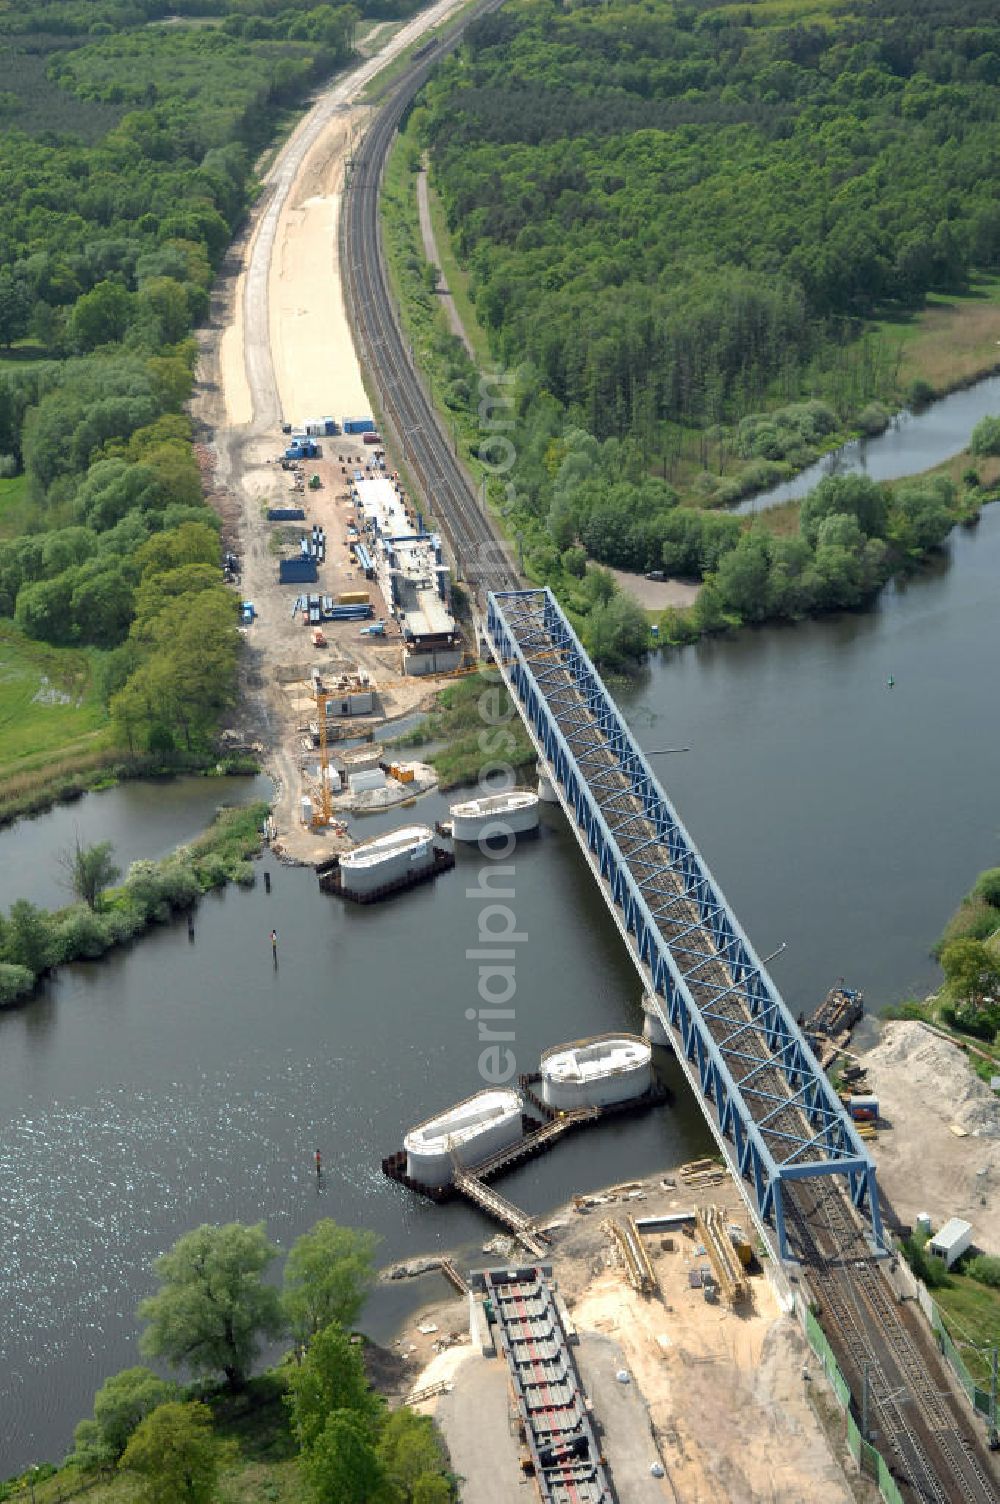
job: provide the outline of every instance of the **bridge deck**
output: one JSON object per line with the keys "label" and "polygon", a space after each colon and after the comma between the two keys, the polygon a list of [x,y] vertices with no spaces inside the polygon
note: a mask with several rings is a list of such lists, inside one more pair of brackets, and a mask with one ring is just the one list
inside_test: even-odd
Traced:
{"label": "bridge deck", "polygon": [[781,1187],[796,1178],[835,1173],[846,1176],[854,1204],[867,1212],[875,1239],[882,1241],[873,1163],[798,1027],[666,797],[551,592],[536,590],[490,595],[486,632],[494,653],[640,971],[661,1012],[713,1128],[728,1143],[740,1174],[751,1184],[760,1218],[774,1224],[782,1256],[788,1256]]}

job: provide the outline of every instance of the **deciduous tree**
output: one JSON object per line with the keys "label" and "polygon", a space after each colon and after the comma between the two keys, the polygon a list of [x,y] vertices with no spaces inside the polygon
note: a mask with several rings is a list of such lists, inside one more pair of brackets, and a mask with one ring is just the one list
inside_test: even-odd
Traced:
{"label": "deciduous tree", "polygon": [[221,1372],[232,1389],[242,1387],[260,1350],[262,1340],[276,1337],[285,1329],[278,1291],[262,1279],[278,1251],[268,1240],[263,1222],[254,1226],[232,1223],[222,1226],[204,1225],[181,1237],[153,1266],[162,1286],[157,1294],[141,1302],[138,1316],[148,1324],[139,1344],[147,1356],[163,1358],[173,1367],[196,1373]]}
{"label": "deciduous tree", "polygon": [[340,1226],[330,1218],[319,1221],[296,1241],[289,1253],[284,1270],[284,1308],[293,1333],[299,1342],[306,1344],[322,1329],[333,1323],[348,1330],[357,1319],[374,1278],[374,1255],[378,1240],[374,1233]]}
{"label": "deciduous tree", "polygon": [[349,1411],[334,1411],[328,1417],[320,1434],[303,1456],[303,1466],[315,1504],[384,1504],[391,1504],[391,1497],[385,1490],[385,1473],[372,1442],[369,1428],[359,1416]]}
{"label": "deciduous tree", "polygon": [[[103,892],[121,876],[121,870],[113,859],[114,846],[109,840],[88,846],[83,845],[77,834],[73,847],[63,853],[58,860],[66,872],[68,886],[89,909],[96,911],[99,907]],[[133,1374],[138,1370],[127,1370],[126,1374]]]}
{"label": "deciduous tree", "polygon": [[345,1332],[336,1325],[330,1325],[315,1335],[300,1365],[290,1373],[288,1400],[294,1430],[303,1449],[307,1451],[313,1446],[323,1429],[328,1417],[335,1411],[352,1412],[369,1427],[381,1414],[385,1405],[370,1389],[366,1378],[360,1345],[352,1344]]}
{"label": "deciduous tree", "polygon": [[77,1426],[75,1434],[75,1453],[84,1464],[111,1465],[117,1462],[134,1432],[148,1414],[176,1397],[177,1386],[155,1374],[147,1368],[139,1366],[124,1370],[108,1378],[94,1396],[94,1418],[83,1421]]}
{"label": "deciduous tree", "polygon": [[953,941],[942,950],[941,962],[949,992],[956,1001],[969,1003],[974,1007],[981,1007],[987,999],[1000,1000],[1000,959],[988,946],[975,939],[965,938]]}
{"label": "deciduous tree", "polygon": [[123,1470],[135,1473],[142,1479],[147,1504],[209,1504],[214,1499],[222,1455],[212,1433],[211,1413],[204,1404],[171,1402],[159,1406],[142,1420],[126,1446],[119,1465]]}

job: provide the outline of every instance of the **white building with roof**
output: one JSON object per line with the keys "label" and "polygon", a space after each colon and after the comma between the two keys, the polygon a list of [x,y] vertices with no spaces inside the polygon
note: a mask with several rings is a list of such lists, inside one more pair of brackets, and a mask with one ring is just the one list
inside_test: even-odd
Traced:
{"label": "white building with roof", "polygon": [[440,535],[425,531],[420,519],[408,513],[403,495],[396,482],[387,477],[360,478],[356,475],[352,483],[353,497],[366,533],[378,582],[395,619],[399,622],[404,640],[404,670],[411,675],[448,671],[460,666],[461,654],[458,630],[449,605],[449,570],[444,561]]}
{"label": "white building with roof", "polygon": [[952,1217],[927,1241],[927,1251],[943,1260],[946,1268],[950,1268],[955,1261],[968,1249],[972,1241],[972,1225],[963,1219]]}

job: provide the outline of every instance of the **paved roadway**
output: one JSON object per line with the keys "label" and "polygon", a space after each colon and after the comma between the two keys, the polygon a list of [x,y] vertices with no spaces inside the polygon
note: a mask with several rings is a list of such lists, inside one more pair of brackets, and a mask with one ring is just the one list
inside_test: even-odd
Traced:
{"label": "paved roadway", "polygon": [[507,1367],[502,1358],[485,1359],[476,1350],[466,1358],[454,1387],[437,1401],[434,1413],[447,1444],[452,1470],[461,1481],[462,1504],[507,1504],[521,1498],[528,1504],[532,1493],[522,1486],[519,1446],[510,1416]]}

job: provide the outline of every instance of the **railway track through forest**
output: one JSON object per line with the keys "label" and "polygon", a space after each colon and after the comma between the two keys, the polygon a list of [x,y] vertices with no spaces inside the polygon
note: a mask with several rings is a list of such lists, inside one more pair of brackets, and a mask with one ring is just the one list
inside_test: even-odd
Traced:
{"label": "railway track through forest", "polygon": [[505,541],[501,538],[453,450],[452,443],[410,355],[393,300],[383,254],[379,204],[382,177],[390,146],[411,102],[438,59],[457,46],[468,22],[499,8],[503,0],[485,0],[447,32],[429,54],[414,62],[399,79],[356,150],[345,195],[340,228],[340,255],[348,312],[362,365],[379,398],[383,419],[448,543],[458,575],[470,585],[484,605],[487,591],[517,589],[520,583]]}
{"label": "railway track through forest", "polygon": [[[790,1235],[821,1310],[822,1321],[854,1394],[906,1498],[929,1504],[998,1504],[1000,1497],[987,1454],[952,1387],[928,1329],[911,1311],[900,1307],[859,1222],[839,1189],[825,1180],[800,1181],[788,1190]],[[497,9],[502,0],[485,0],[400,78],[357,150],[340,223],[340,253],[349,314],[361,358],[378,395],[386,423],[449,543],[458,572],[485,602],[486,592],[521,588],[510,556],[455,455],[400,329],[382,254],[379,208],[381,179],[390,146],[409,105],[440,57],[456,46],[468,21]],[[695,912],[682,906],[673,916],[675,931],[696,932],[708,958],[698,985],[740,1019],[740,1010],[725,963]],[[622,843],[625,853],[652,844],[642,808],[610,754],[601,771],[618,819],[630,810],[635,822]],[[786,1085],[778,1068],[756,1057],[746,1063],[759,1091],[780,1102]],[[790,1102],[772,1114],[772,1131],[802,1131],[799,1109]],[[666,863],[655,887],[676,896],[675,881]],[[554,679],[546,689],[558,689],[572,702],[575,686],[567,669],[564,683]],[[587,718],[589,707],[581,700],[573,706],[575,716]],[[570,742],[579,727],[566,726]]]}

